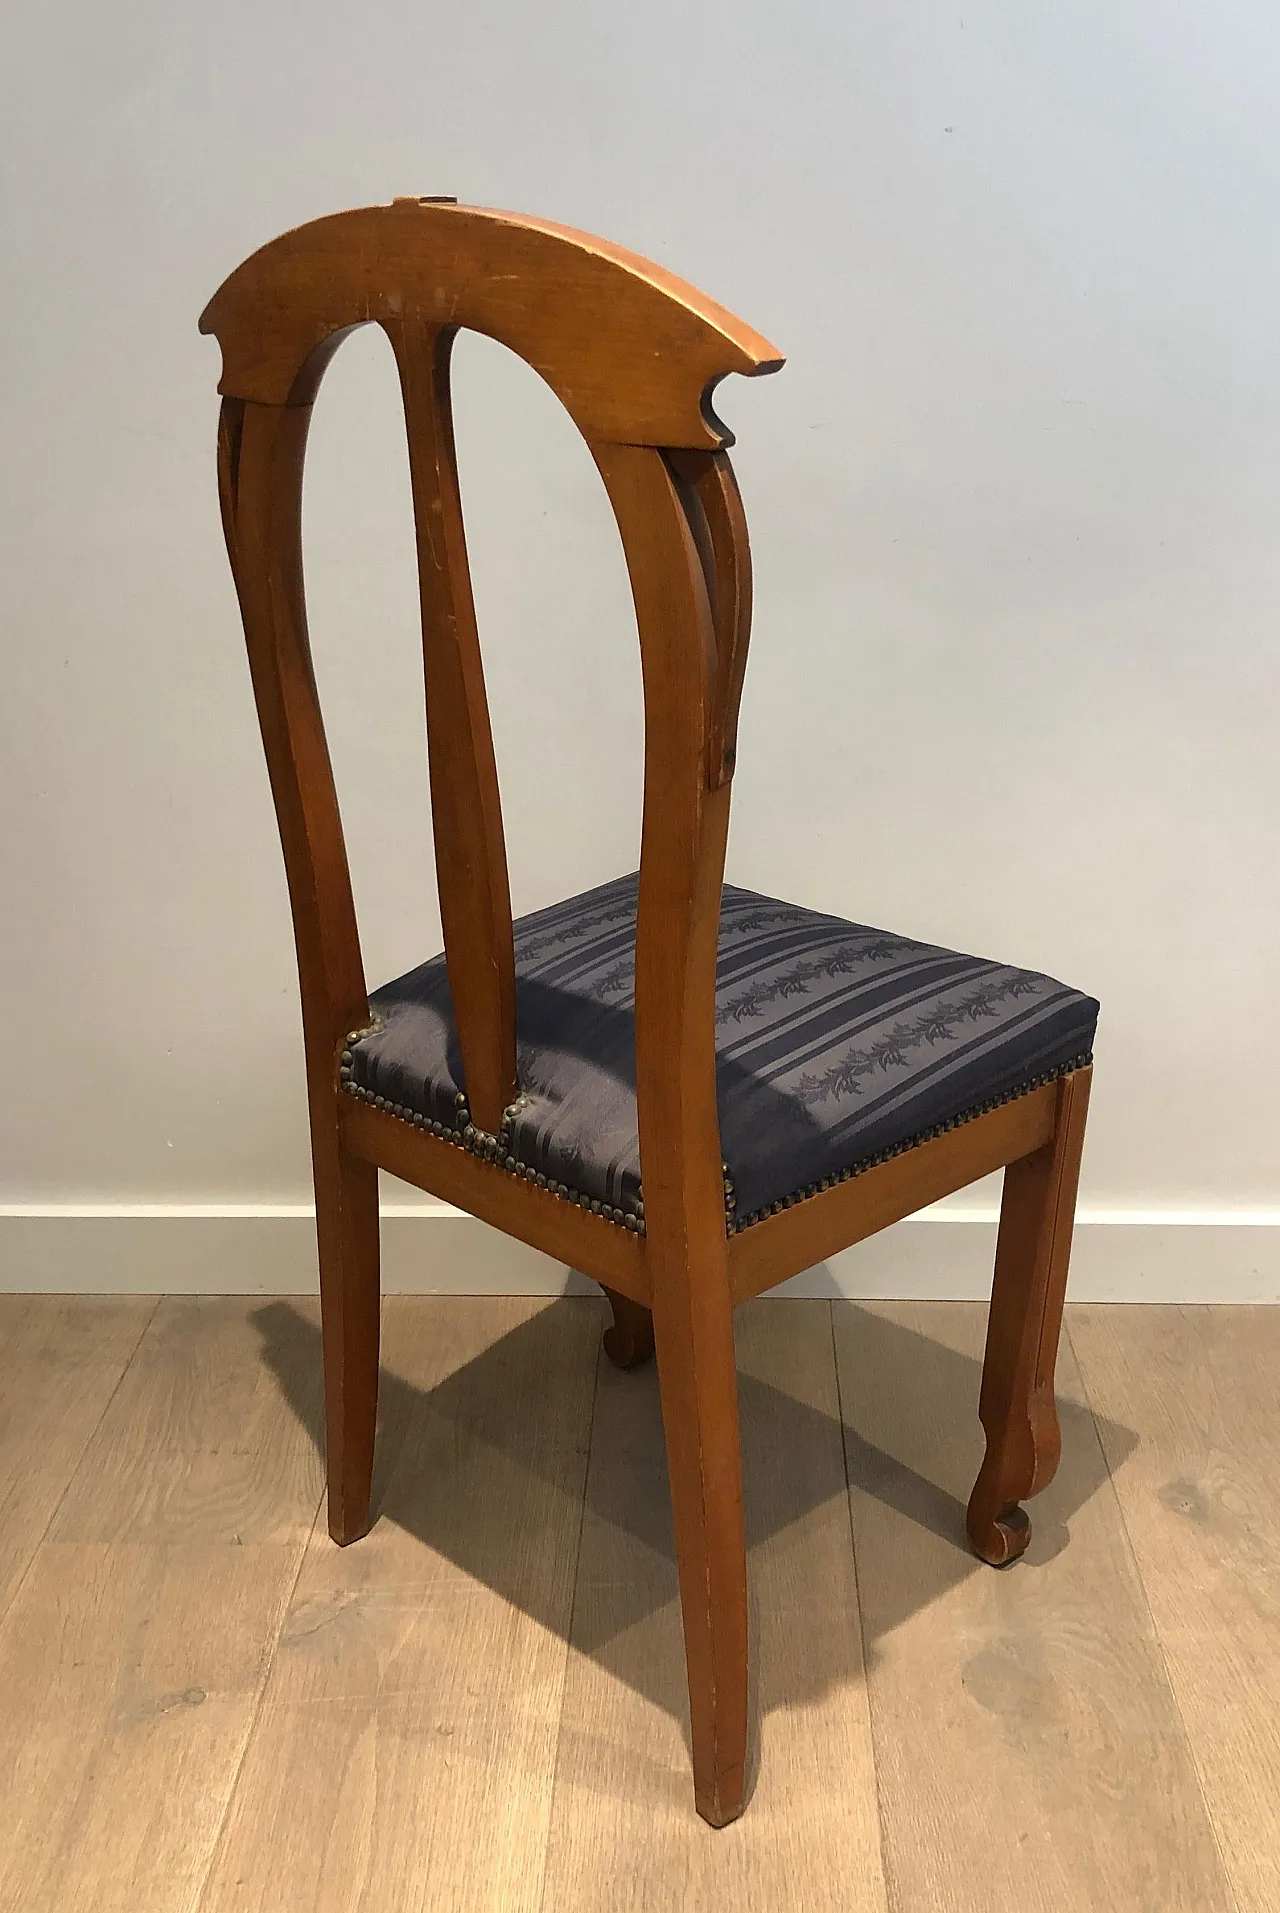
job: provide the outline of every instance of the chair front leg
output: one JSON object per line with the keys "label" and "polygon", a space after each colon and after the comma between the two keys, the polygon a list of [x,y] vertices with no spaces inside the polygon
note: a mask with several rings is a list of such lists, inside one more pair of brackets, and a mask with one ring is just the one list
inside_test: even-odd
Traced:
{"label": "chair front leg", "polygon": [[378,1386],[380,1293],[378,1179],[376,1167],[351,1156],[341,1145],[335,1125],[332,1131],[316,1135],[313,1146],[323,1345],[329,1534],[342,1546],[366,1534],[369,1524]]}
{"label": "chair front leg", "polygon": [[1020,1501],[1039,1492],[1054,1478],[1060,1456],[1061,1438],[1054,1394],[1054,1377],[1064,1301],[1091,1073],[1088,1066],[1061,1079],[1053,1140],[1043,1148],[1006,1168],[979,1411],[988,1444],[968,1508],[967,1530],[975,1552],[992,1566],[1008,1565],[1027,1548],[1032,1528]]}
{"label": "chair front leg", "polygon": [[653,1320],[672,1504],[688,1678],[696,1809],[715,1828],[735,1820],[743,1810],[747,1739],[747,1585],[736,1367],[727,1277],[713,1300],[687,1276],[654,1296]]}

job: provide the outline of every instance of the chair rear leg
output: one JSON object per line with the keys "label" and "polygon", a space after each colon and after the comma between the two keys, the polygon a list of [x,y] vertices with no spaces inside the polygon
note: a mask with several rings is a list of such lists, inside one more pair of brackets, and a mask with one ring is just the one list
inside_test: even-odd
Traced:
{"label": "chair rear leg", "polygon": [[336,1140],[316,1153],[316,1195],[324,1370],[328,1528],[333,1540],[343,1546],[363,1535],[369,1527],[379,1362],[379,1222],[377,1169],[347,1154]]}
{"label": "chair rear leg", "polygon": [[1006,1168],[979,1411],[988,1444],[968,1508],[967,1531],[975,1552],[991,1565],[1004,1566],[1016,1559],[1028,1545],[1032,1528],[1020,1501],[1047,1487],[1057,1469],[1062,1443],[1054,1395],[1054,1375],[1064,1301],[1091,1073],[1087,1067],[1061,1079],[1053,1140],[1042,1149]]}
{"label": "chair rear leg", "polygon": [[603,1345],[607,1356],[615,1366],[625,1370],[641,1364],[654,1354],[655,1344],[652,1313],[649,1309],[607,1286],[603,1289],[612,1309],[612,1325],[604,1330]]}
{"label": "chair rear leg", "polygon": [[654,1320],[659,1381],[670,1480],[689,1690],[695,1797],[698,1813],[715,1828],[739,1817],[744,1803],[747,1732],[747,1584],[736,1369],[728,1285],[713,1304],[701,1293],[694,1308],[689,1293],[666,1301],[655,1296]]}

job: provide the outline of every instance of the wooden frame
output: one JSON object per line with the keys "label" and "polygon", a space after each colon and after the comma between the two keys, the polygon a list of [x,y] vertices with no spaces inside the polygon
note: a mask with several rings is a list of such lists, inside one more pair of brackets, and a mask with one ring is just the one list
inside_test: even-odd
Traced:
{"label": "wooden frame", "polygon": [[[732,1309],[735,1304],[997,1167],[1007,1168],[980,1412],[988,1448],[968,1514],[973,1548],[993,1564],[1013,1560],[1030,1537],[1021,1502],[1051,1478],[1059,1451],[1053,1380],[1090,1072],[1084,1067],[729,1236],[726,1227],[715,1079],[714,998],[718,922],[740,695],[750,627],[750,561],[745,518],[710,392],[723,375],[774,371],[782,359],[767,341],[687,285],[619,248],[541,221],[413,198],[313,222],[265,246],[226,280],[200,321],[223,347],[220,496],[290,889],[301,987],[321,1275],[330,1533],[345,1545],[368,1528],[378,1370],[378,1167],[383,1167],[598,1279],[614,1305],[605,1347],[624,1366],[657,1349],[684,1624],[697,1810],[716,1826],[742,1811],[747,1744],[747,1592]],[[301,482],[310,409],[326,365],[346,332],[373,320],[394,346],[405,404],[418,543],[434,839],[446,956],[472,1121],[493,1133],[516,1092],[514,955],[502,819],[459,500],[449,396],[450,345],[459,327],[481,330],[519,352],[557,392],[587,440],[608,491],[623,540],[640,630],[646,725],[645,782],[636,958],[636,1087],[646,1229],[634,1234],[479,1156],[340,1091],[341,1053],[370,1015],[337,800],[309,652],[301,562]]]}

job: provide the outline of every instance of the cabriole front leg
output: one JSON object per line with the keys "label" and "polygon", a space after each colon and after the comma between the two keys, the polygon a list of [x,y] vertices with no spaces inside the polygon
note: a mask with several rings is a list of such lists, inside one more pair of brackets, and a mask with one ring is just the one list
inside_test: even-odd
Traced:
{"label": "cabriole front leg", "polygon": [[1053,1142],[1006,1168],[979,1411],[987,1442],[985,1457],[968,1506],[967,1530],[976,1554],[993,1566],[1008,1565],[1027,1548],[1032,1526],[1020,1502],[1046,1488],[1056,1471],[1062,1447],[1054,1393],[1054,1375],[1062,1318],[1091,1073],[1088,1067],[1061,1079]]}

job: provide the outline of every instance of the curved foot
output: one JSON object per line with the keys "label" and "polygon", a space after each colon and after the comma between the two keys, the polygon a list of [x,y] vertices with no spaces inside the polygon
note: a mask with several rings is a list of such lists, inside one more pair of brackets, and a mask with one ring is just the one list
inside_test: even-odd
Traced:
{"label": "curved foot", "polygon": [[1061,1437],[1054,1396],[1054,1374],[1062,1317],[1072,1227],[1090,1079],[1087,1066],[1064,1077],[1059,1084],[1052,1142],[1006,1167],[978,1417],[987,1437],[983,1463],[968,1506],[966,1528],[975,1552],[992,1566],[1006,1566],[1026,1551],[1032,1526],[1020,1503],[1048,1486],[1059,1464]]}
{"label": "curved foot", "polygon": [[626,1370],[640,1365],[654,1354],[654,1332],[652,1315],[649,1309],[606,1287],[604,1291],[611,1305],[614,1323],[604,1331],[603,1343],[606,1354],[615,1367]]}
{"label": "curved foot", "polygon": [[993,1515],[975,1507],[976,1495],[968,1511],[967,1529],[972,1547],[978,1556],[990,1566],[1007,1567],[1025,1552],[1031,1537],[1031,1524],[1025,1510],[1014,1502]]}

